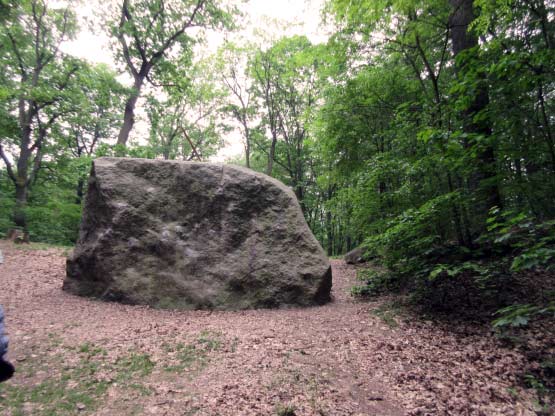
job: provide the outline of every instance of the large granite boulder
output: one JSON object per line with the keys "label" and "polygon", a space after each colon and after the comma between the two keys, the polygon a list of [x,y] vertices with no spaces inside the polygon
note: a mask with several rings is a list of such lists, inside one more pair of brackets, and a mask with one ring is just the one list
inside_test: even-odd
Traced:
{"label": "large granite boulder", "polygon": [[247,169],[230,165],[119,158],[99,158],[93,163],[78,244],[67,262],[67,276],[62,287],[70,293],[126,303],[183,309],[235,309],[318,305],[329,301],[332,282],[331,268],[323,250],[308,228],[294,193],[279,181]]}

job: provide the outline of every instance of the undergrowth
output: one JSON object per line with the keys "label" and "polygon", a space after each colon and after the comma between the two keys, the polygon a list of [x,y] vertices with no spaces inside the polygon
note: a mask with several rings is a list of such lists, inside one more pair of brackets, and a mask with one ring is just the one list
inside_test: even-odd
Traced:
{"label": "undergrowth", "polygon": [[[523,376],[523,384],[537,391],[541,408],[555,402],[555,366],[552,359],[554,346],[548,339],[554,335],[550,329],[555,321],[555,221],[538,221],[525,213],[492,209],[487,222],[487,231],[478,237],[469,248],[452,242],[445,243],[428,228],[426,221],[437,206],[427,206],[422,210],[406,214],[383,233],[370,238],[365,242],[366,256],[378,259],[385,269],[371,267],[357,270],[359,284],[352,289],[352,295],[359,297],[370,297],[393,293],[405,295],[412,309],[423,314],[456,322],[489,322],[500,342],[530,353],[531,372]],[[378,316],[393,323],[385,309],[375,311]],[[540,335],[529,337],[526,332],[531,324]]]}

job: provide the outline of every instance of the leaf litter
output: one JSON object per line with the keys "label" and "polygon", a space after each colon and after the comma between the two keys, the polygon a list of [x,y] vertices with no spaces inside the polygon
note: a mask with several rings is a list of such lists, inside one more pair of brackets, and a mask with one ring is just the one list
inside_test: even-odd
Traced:
{"label": "leaf litter", "polygon": [[69,295],[61,290],[65,269],[65,258],[61,249],[25,250],[0,240],[5,263],[0,266],[0,303],[4,305],[10,340],[9,358],[17,365],[16,377],[0,386],[0,415],[80,414],[109,415],[339,415],[535,415],[538,407],[536,390],[524,387],[520,381],[527,368],[527,356],[517,350],[503,347],[495,336],[482,327],[471,323],[457,329],[389,311],[387,299],[365,302],[353,299],[349,290],[355,282],[355,268],[333,259],[333,302],[319,308],[235,311],[171,311],[96,301]]}

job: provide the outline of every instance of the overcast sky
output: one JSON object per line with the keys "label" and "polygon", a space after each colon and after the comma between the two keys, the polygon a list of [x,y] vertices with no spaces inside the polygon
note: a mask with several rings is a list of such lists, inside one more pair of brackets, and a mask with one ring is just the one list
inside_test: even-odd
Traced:
{"label": "overcast sky", "polygon": [[[319,29],[320,13],[324,0],[250,0],[245,4],[241,4],[241,8],[247,14],[242,21],[246,28],[230,36],[256,42],[257,38],[256,33],[263,30],[269,37],[276,39],[282,36],[290,36],[296,34],[304,34],[314,43],[324,42],[326,37],[323,31]],[[93,30],[89,29],[86,20],[93,17],[96,3],[103,0],[89,0],[78,7],[77,12],[81,22],[81,30],[76,39],[63,45],[63,51],[87,60],[93,63],[104,63],[115,68],[115,64],[108,43],[108,37],[101,29]],[[220,152],[216,160],[221,161],[242,153],[242,145],[239,137],[232,135],[226,138],[227,145]],[[141,102],[139,102],[137,112],[138,119],[131,137],[139,138],[148,134],[148,127],[144,120],[144,113],[140,107]],[[208,36],[208,53],[215,52],[223,40],[222,34],[213,34]],[[130,83],[132,78],[125,74],[120,77],[121,82]],[[282,22],[278,27],[269,23],[272,19]],[[242,0],[237,0],[238,5]]]}

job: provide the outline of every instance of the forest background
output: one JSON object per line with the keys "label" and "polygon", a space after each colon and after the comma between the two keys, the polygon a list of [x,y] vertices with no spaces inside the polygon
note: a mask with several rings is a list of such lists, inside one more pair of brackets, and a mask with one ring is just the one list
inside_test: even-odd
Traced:
{"label": "forest background", "polygon": [[[225,41],[214,54],[201,53],[215,32],[224,35],[240,29],[244,21],[240,2],[217,0],[124,0],[104,3],[96,28],[109,38],[117,70],[70,55],[61,46],[80,32],[75,2],[35,0],[0,0],[0,159],[0,236],[16,230],[33,241],[69,245],[76,241],[91,159],[104,155],[187,160],[211,160],[231,134],[242,142],[243,155],[229,161],[276,177],[294,189],[309,225],[330,257],[362,245],[365,258],[383,267],[360,271],[361,284],[353,293],[369,295],[403,287],[437,308],[452,309],[463,300],[470,306],[502,308],[497,325],[521,325],[534,315],[553,314],[555,307],[551,273],[555,256],[555,2],[548,0],[327,0],[320,13],[329,35],[326,42],[314,43],[302,35],[277,37],[260,35],[258,41]],[[141,134],[135,136],[137,113],[143,114]],[[121,73],[132,82],[122,84]]]}

